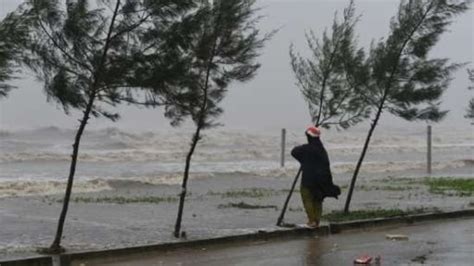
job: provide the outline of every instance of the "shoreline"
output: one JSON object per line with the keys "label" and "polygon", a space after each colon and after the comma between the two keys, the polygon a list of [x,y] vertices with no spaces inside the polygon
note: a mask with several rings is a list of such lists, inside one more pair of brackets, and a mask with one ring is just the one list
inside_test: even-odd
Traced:
{"label": "shoreline", "polygon": [[[474,176],[474,160],[467,159],[465,160],[459,160],[459,163],[451,166],[434,162],[433,167],[433,174],[428,175],[422,162],[413,162],[407,166],[405,162],[397,162],[389,163],[386,169],[369,162],[364,164],[360,175],[364,180],[369,181],[380,178],[381,176],[392,177],[396,177],[423,178],[428,176],[435,177],[446,177],[469,178]],[[144,186],[148,185],[155,186],[165,185],[176,186],[181,184],[182,176],[182,172],[175,172],[173,173],[158,173],[155,175],[146,176],[116,177],[76,177],[73,189],[73,193],[91,193],[115,190],[125,186]],[[63,195],[66,181],[65,179],[50,178],[6,179],[0,178],[0,198]],[[285,179],[292,180],[295,174],[298,170],[298,164],[292,164],[282,168],[277,166],[272,168],[256,170],[249,172],[244,171],[226,172],[191,172],[190,180],[203,180],[217,178],[226,178],[224,179],[244,177],[268,179]],[[336,164],[332,166],[335,183],[341,185],[345,185],[352,174],[353,163]],[[405,166],[399,170],[401,166]]]}
{"label": "shoreline", "polygon": [[[124,246],[147,245],[152,243],[173,241],[172,230],[177,210],[177,197],[179,186],[116,181],[109,190],[83,193],[74,192],[65,226],[64,246],[71,251],[90,249],[114,248]],[[229,175],[206,177],[190,180],[190,193],[187,198],[184,211],[183,228],[190,240],[199,238],[220,237],[232,234],[245,232],[274,225],[293,177],[289,176],[272,177]],[[54,195],[0,198],[1,211],[0,220],[3,228],[0,233],[0,259],[18,255],[23,256],[34,253],[35,248],[47,246],[53,237],[59,211],[62,193]],[[429,210],[435,209],[442,211],[457,210],[471,208],[474,203],[474,195],[466,196],[447,195],[432,193],[427,185],[419,182],[424,178],[393,177],[384,173],[360,179],[354,195],[351,210],[392,209],[410,210],[422,208]],[[289,223],[304,223],[306,219],[298,193],[294,193],[284,220]],[[327,214],[336,210],[342,210],[347,190],[347,177],[337,175],[334,181],[344,189],[339,200],[329,199],[325,201],[323,212]]]}

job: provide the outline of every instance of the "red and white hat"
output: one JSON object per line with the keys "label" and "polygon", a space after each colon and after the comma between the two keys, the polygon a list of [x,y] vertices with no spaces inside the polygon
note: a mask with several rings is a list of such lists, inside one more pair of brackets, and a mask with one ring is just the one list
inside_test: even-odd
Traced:
{"label": "red and white hat", "polygon": [[307,128],[306,133],[307,134],[312,137],[319,137],[321,133],[319,128],[318,127],[310,126],[312,127]]}

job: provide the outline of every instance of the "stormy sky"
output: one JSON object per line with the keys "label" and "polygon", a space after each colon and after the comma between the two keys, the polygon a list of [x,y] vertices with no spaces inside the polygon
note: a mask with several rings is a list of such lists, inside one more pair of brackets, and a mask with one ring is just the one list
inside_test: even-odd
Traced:
{"label": "stormy sky", "polygon": [[[258,4],[263,7],[261,14],[265,16],[259,26],[264,33],[279,28],[278,33],[266,45],[259,60],[262,65],[256,78],[244,84],[235,82],[229,89],[229,93],[222,103],[225,111],[220,120],[226,128],[236,128],[253,130],[304,127],[310,123],[307,107],[297,87],[290,67],[288,51],[291,43],[295,44],[296,49],[305,54],[306,49],[304,35],[311,28],[319,37],[325,28],[331,25],[335,10],[343,10],[348,1],[320,0],[258,0]],[[41,84],[28,72],[13,82],[18,88],[10,93],[9,97],[0,101],[0,126],[2,130],[43,127],[43,126],[76,127],[79,114],[73,112],[70,116],[65,115],[60,107],[52,103],[47,103]],[[431,57],[447,57],[453,62],[474,62],[474,13],[472,9],[456,19],[449,31],[445,33],[431,54]],[[390,17],[396,13],[399,1],[393,0],[360,0],[355,2],[357,10],[362,16],[356,30],[361,46],[368,48],[372,40],[387,36]],[[117,108],[123,118],[114,124],[106,119],[93,119],[90,124],[91,128],[115,127],[138,130],[165,130],[170,128],[160,109],[147,110],[129,106],[121,106]],[[468,76],[465,69],[461,69],[455,75],[450,87],[443,97],[443,107],[451,111],[441,125],[461,126],[469,123],[463,116],[470,97],[474,94],[468,90]],[[0,0],[0,18],[17,7],[21,0]],[[406,127],[407,123],[389,116],[385,116],[381,126],[391,126]],[[474,69],[474,64],[469,65]]]}

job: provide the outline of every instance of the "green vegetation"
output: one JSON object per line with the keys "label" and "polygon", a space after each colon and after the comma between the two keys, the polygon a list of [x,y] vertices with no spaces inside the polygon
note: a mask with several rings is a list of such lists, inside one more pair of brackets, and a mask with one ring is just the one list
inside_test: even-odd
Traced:
{"label": "green vegetation", "polygon": [[[162,98],[163,85],[173,89],[163,95],[179,95],[170,100],[165,99],[165,117],[170,118],[172,126],[178,126],[186,120],[193,122],[194,130],[186,157],[182,182],[182,187],[174,233],[177,239],[180,235],[181,225],[188,181],[191,169],[192,158],[204,131],[219,126],[218,119],[224,110],[221,104],[230,88],[236,88],[230,84],[249,81],[254,78],[260,66],[257,59],[266,41],[270,39],[272,33],[263,35],[257,27],[257,23],[261,17],[257,14],[256,0],[209,0],[204,1],[191,1],[197,5],[194,11],[178,13],[183,17],[183,22],[174,27],[179,37],[171,36],[173,43],[162,45],[161,39],[157,43],[153,41],[152,46],[165,46],[179,55],[186,54],[185,60],[170,64],[183,66],[176,71],[163,71],[169,67],[149,72],[158,72],[164,76],[180,77],[175,81],[169,83],[156,83],[152,91],[153,98]],[[158,6],[174,6],[182,1],[149,1],[159,2]],[[169,20],[170,23],[154,22],[158,24],[175,24],[173,20]],[[161,35],[156,33],[142,39],[149,39],[153,35]],[[175,54],[169,54],[167,58],[173,58]],[[162,13],[175,13],[171,10]]]}
{"label": "green vegetation", "polygon": [[[472,99],[469,102],[469,103],[465,117],[466,118],[471,120],[471,124],[474,123],[474,98],[470,98]],[[472,85],[468,87],[469,90],[473,90],[474,88],[474,69],[469,69],[467,70],[469,78],[471,84],[469,85]]]}
{"label": "green vegetation", "polygon": [[419,188],[420,185],[427,186],[430,193],[448,196],[469,197],[474,195],[474,179],[470,178],[442,177],[432,178],[434,177],[416,178],[403,177],[397,178],[394,177],[384,178],[385,179],[376,180],[377,183],[383,183],[386,185],[376,186],[358,186],[357,189],[364,191],[377,190],[400,191],[411,190]]}
{"label": "green vegetation", "polygon": [[458,196],[462,197],[466,196],[469,197],[474,195],[474,179],[445,177],[439,178],[425,178],[423,183],[429,187],[429,192],[435,194],[439,194],[449,196]]}
{"label": "green vegetation", "polygon": [[406,186],[408,185],[402,186],[385,185],[379,186],[371,186],[359,185],[361,186],[356,186],[357,189],[361,191],[372,191],[376,190],[393,191],[400,191],[413,190],[418,188],[414,186]]}
{"label": "green vegetation", "polygon": [[211,195],[221,196],[223,198],[243,198],[241,197],[248,198],[262,198],[272,196],[278,194],[278,191],[274,190],[275,189],[261,188],[246,188],[242,189],[230,190],[223,192],[215,192],[211,191],[206,194]]}
{"label": "green vegetation", "polygon": [[330,213],[325,214],[322,216],[323,220],[327,220],[332,222],[336,222],[356,220],[361,220],[379,218],[384,218],[404,216],[408,215],[424,213],[429,212],[433,212],[433,211],[437,212],[438,210],[434,208],[430,209],[426,208],[418,208],[416,209],[410,209],[406,210],[396,209],[383,209],[361,210],[356,210],[349,213],[345,213],[342,211],[334,211]]}
{"label": "green vegetation", "polygon": [[376,187],[376,190],[394,191],[401,191],[412,190],[417,189],[417,187],[411,186],[382,186],[380,187]]}
{"label": "green vegetation", "polygon": [[405,177],[389,177],[377,180],[376,180],[377,182],[387,184],[401,184],[408,185],[419,184],[421,183],[419,178]]}
{"label": "green vegetation", "polygon": [[[171,202],[176,202],[178,198],[169,196],[170,197],[159,197],[153,196],[133,197],[113,196],[111,197],[75,197],[70,200],[76,203],[103,203],[120,204],[124,204],[145,203],[158,204],[164,202],[170,203]],[[62,202],[62,200],[58,200],[58,202]]]}
{"label": "green vegetation", "polygon": [[441,109],[440,104],[443,94],[449,86],[454,73],[463,64],[453,64],[444,58],[430,57],[430,53],[437,44],[442,34],[447,31],[457,15],[467,12],[471,1],[455,1],[419,0],[417,1],[401,1],[398,12],[390,21],[389,32],[387,36],[371,43],[367,57],[363,56],[362,67],[357,66],[358,71],[366,74],[367,78],[359,84],[366,103],[371,107],[371,125],[351,180],[351,185],[348,191],[344,211],[348,213],[355,184],[376,128],[385,117],[381,114],[386,111],[409,122],[424,121],[438,122],[445,117],[447,111]]}
{"label": "green vegetation", "polygon": [[249,204],[244,202],[240,202],[238,203],[234,203],[222,204],[218,205],[218,209],[229,208],[250,209],[273,209],[277,210],[278,209],[277,206],[273,205],[257,205]]}

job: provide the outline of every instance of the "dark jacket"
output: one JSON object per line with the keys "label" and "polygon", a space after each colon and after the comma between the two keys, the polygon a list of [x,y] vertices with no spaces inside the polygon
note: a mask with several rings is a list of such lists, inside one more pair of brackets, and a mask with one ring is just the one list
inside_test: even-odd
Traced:
{"label": "dark jacket", "polygon": [[313,195],[317,200],[321,201],[326,197],[332,197],[336,198],[341,192],[339,187],[333,184],[332,176],[331,172],[329,159],[326,151],[320,139],[316,138],[308,137],[308,143],[294,148],[291,153],[294,158],[300,162],[302,169],[302,178],[301,185],[310,189]]}

